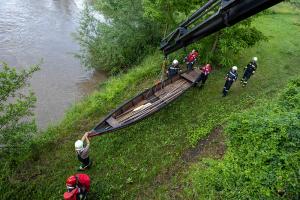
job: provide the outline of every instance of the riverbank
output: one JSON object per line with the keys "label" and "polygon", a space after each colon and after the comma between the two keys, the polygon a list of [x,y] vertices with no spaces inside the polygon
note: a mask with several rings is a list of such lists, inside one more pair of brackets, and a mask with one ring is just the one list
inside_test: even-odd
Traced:
{"label": "riverbank", "polygon": [[[261,31],[269,37],[269,41],[262,43],[256,47],[241,53],[236,62],[241,76],[243,66],[248,63],[250,58],[255,54],[259,59],[259,67],[257,73],[251,78],[247,87],[243,89],[238,82],[233,85],[228,97],[222,99],[221,92],[224,82],[223,78],[228,69],[215,69],[210,76],[204,89],[192,88],[177,100],[159,112],[135,125],[113,133],[92,139],[91,156],[95,165],[86,173],[91,176],[92,184],[90,199],[134,199],[138,197],[142,199],[170,199],[168,183],[155,183],[156,177],[163,173],[166,169],[178,162],[186,151],[208,135],[215,128],[226,123],[230,115],[243,110],[248,110],[260,104],[261,100],[274,98],[277,94],[287,83],[288,79],[299,76],[300,48],[298,41],[300,41],[299,11],[286,4],[281,4],[273,9],[272,13],[259,17],[255,22]],[[37,138],[29,162],[11,171],[4,171],[1,176],[1,193],[4,199],[21,199],[30,195],[32,199],[60,199],[65,189],[64,180],[71,174],[75,173],[78,163],[73,149],[74,141],[82,135],[84,131],[89,130],[105,115],[122,102],[153,84],[159,77],[160,68],[163,56],[158,52],[153,55],[149,56],[138,66],[126,74],[112,78],[101,86],[101,92],[96,92],[74,107],[67,113],[65,118],[59,125],[51,127]]]}

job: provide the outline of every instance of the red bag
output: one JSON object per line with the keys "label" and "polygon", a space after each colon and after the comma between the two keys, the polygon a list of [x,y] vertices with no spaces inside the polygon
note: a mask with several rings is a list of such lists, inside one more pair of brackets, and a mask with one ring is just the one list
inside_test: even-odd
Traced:
{"label": "red bag", "polygon": [[77,196],[78,192],[79,194],[78,188],[75,188],[75,189],[69,192],[65,192],[64,195],[64,199],[67,200],[76,200]]}

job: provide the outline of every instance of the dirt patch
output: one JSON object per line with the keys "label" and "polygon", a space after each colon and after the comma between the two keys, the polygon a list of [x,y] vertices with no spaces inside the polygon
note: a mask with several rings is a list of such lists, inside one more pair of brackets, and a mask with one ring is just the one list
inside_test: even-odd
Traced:
{"label": "dirt patch", "polygon": [[[180,159],[176,161],[173,165],[165,169],[160,173],[156,176],[149,188],[143,191],[136,199],[142,199],[149,198],[149,196],[151,200],[151,195],[155,189],[162,185],[166,185],[170,184],[172,177],[188,168],[191,164],[196,162],[204,158],[208,158],[219,159],[223,158],[226,150],[225,139],[223,132],[223,127],[218,125],[211,133],[211,134],[204,139],[200,140],[195,147],[187,150],[183,153]],[[179,195],[182,189],[182,185],[177,185],[176,187],[172,186],[169,189],[170,199],[180,199]]]}
{"label": "dirt patch", "polygon": [[195,147],[188,150],[182,155],[182,159],[183,161],[188,163],[197,161],[200,157],[208,157],[218,159],[222,158],[225,152],[226,148],[224,141],[225,139],[223,133],[222,135],[223,129],[223,127],[219,126],[214,129],[208,137],[204,139],[199,141]]}

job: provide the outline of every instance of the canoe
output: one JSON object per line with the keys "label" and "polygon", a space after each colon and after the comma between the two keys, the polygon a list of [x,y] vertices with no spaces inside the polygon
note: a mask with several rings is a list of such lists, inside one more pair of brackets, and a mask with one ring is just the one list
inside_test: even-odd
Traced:
{"label": "canoe", "polygon": [[192,86],[194,82],[201,72],[199,69],[194,69],[194,70],[177,75],[170,79],[167,79],[142,92],[133,98],[123,104],[113,111],[103,119],[100,123],[96,125],[94,129],[90,132],[89,137],[101,135],[126,127],[143,119],[151,115],[170,103],[181,95]]}

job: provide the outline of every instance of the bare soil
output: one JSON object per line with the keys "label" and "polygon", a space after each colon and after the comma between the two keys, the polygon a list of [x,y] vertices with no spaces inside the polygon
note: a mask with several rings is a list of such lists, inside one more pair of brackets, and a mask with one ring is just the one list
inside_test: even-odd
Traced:
{"label": "bare soil", "polygon": [[200,140],[195,147],[188,149],[184,151],[180,158],[171,166],[165,169],[158,174],[154,179],[152,183],[148,188],[141,192],[137,199],[143,199],[152,198],[151,195],[158,187],[162,185],[166,185],[169,189],[170,199],[181,199],[179,195],[181,190],[183,189],[182,185],[177,185],[175,186],[170,183],[172,178],[177,174],[184,172],[191,164],[201,160],[201,159],[206,158],[218,159],[222,159],[226,151],[225,138],[223,134],[223,126],[219,126],[212,130],[212,132],[204,139]]}

